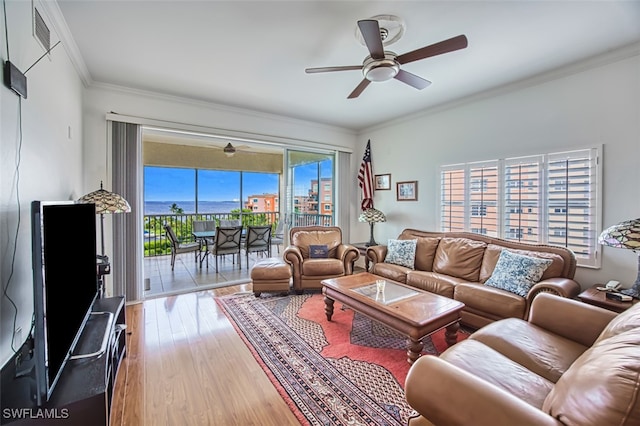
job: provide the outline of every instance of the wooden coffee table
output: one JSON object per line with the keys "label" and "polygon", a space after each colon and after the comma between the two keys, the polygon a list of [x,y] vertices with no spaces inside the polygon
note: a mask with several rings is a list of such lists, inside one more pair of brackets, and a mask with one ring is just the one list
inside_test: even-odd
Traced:
{"label": "wooden coffee table", "polygon": [[354,310],[363,314],[407,336],[407,350],[408,362],[412,363],[419,358],[424,346],[422,339],[441,329],[446,327],[445,336],[446,343],[450,346],[456,343],[461,311],[465,305],[458,301],[431,293],[387,279],[383,294],[376,291],[376,280],[383,278],[373,274],[366,272],[332,279],[322,280],[326,317],[330,322],[334,309],[334,301],[340,301]]}

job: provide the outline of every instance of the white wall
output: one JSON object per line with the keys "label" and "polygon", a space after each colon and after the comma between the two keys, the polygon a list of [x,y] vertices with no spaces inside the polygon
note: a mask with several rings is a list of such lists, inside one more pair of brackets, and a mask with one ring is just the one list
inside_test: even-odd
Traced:
{"label": "white wall", "polygon": [[[9,298],[0,295],[0,366],[12,355],[11,343],[14,327],[22,328],[21,339],[17,336],[12,346],[16,349],[22,344],[30,329],[33,310],[30,203],[34,200],[70,200],[83,195],[83,189],[82,85],[62,45],[58,45],[51,53],[50,59],[45,57],[27,73],[28,98],[21,101],[15,93],[3,85],[0,89],[0,274],[3,291],[6,287]],[[3,37],[1,49],[3,62],[8,59],[24,72],[45,52],[31,34],[31,1],[8,1],[6,5],[8,29],[9,59]],[[52,46],[57,40],[57,35],[51,32]],[[0,30],[4,36],[4,19],[1,19]],[[22,123],[20,127],[20,108]]]}
{"label": "white wall", "polygon": [[[364,132],[361,139],[371,139],[374,174],[392,173],[392,191],[376,191],[374,205],[386,214],[388,222],[376,225],[376,239],[382,241],[397,237],[404,228],[410,227],[427,230],[437,230],[439,209],[439,165],[485,160],[590,147],[603,144],[603,227],[640,216],[640,117],[640,57],[636,48],[627,58],[534,84],[530,82],[500,93],[440,111],[422,114],[411,119]],[[575,278],[584,287],[615,278],[628,286],[636,280],[637,258],[630,250],[604,248],[602,268],[598,270],[579,268]],[[418,202],[396,202],[395,182],[418,180]],[[353,229],[360,241],[368,238],[368,229],[364,224]]]}

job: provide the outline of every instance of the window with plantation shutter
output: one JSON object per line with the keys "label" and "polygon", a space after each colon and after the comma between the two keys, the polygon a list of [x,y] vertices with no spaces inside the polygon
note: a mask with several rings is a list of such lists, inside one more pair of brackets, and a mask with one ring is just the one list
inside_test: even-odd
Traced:
{"label": "window with plantation shutter", "polygon": [[440,214],[442,231],[448,232],[465,231],[465,171],[464,167],[459,167],[454,165],[441,168],[441,210]]}
{"label": "window with plantation shutter", "polygon": [[468,169],[468,174],[470,181],[469,201],[467,204],[471,209],[468,228],[471,232],[493,236],[498,236],[498,173],[497,160],[492,162],[476,163],[469,164]]}
{"label": "window with plantation shutter", "polygon": [[446,232],[457,231],[469,231],[482,234],[497,236],[498,210],[498,169],[496,160],[491,162],[475,163],[448,166],[441,169],[441,229]]}
{"label": "window with plantation shutter", "polygon": [[504,160],[504,185],[502,233],[503,238],[532,243],[540,242],[542,222],[541,207],[543,203],[543,189],[541,184],[543,177],[542,172],[543,156],[537,156]]}
{"label": "window with plantation shutter", "polygon": [[547,243],[569,247],[576,255],[581,265],[596,266],[597,232],[598,205],[597,200],[597,151],[593,149],[552,154],[547,156]]}
{"label": "window with plantation shutter", "polygon": [[467,231],[530,243],[539,243],[565,246],[573,251],[580,266],[599,267],[597,236],[598,222],[600,215],[598,150],[593,148],[583,150],[506,159],[477,163],[460,164],[441,167],[441,205],[440,218],[442,231]]}

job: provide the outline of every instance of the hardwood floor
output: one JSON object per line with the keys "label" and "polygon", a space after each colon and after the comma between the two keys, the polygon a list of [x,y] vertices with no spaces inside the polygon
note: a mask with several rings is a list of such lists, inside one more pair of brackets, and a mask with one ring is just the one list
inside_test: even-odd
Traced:
{"label": "hardwood floor", "polygon": [[120,368],[115,388],[111,422],[111,426],[164,425],[299,425],[298,421],[278,393],[215,301],[214,296],[251,290],[251,283],[234,286],[153,299],[127,307],[127,355]]}

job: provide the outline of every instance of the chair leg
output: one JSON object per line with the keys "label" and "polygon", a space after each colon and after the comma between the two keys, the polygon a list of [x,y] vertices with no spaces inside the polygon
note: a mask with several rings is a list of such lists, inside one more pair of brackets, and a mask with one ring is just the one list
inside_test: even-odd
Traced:
{"label": "chair leg", "polygon": [[171,256],[171,268],[172,272],[174,270],[175,258],[175,252],[172,251]]}

